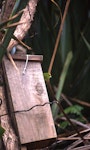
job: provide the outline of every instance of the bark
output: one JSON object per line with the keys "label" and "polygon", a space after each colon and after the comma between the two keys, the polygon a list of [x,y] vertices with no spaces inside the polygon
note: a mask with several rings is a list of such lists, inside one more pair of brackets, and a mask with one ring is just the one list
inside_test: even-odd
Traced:
{"label": "bark", "polygon": [[9,18],[13,8],[16,0],[7,0],[3,3],[2,7],[1,20],[1,21],[5,21]]}
{"label": "bark", "polygon": [[[17,136],[16,136],[14,131],[12,127],[9,115],[7,115],[2,117],[1,118],[1,125],[5,130],[5,132],[3,136],[3,142],[6,150],[18,150],[19,149],[18,144],[19,146],[18,141],[18,140]],[[3,87],[0,87],[0,97],[2,100],[2,104],[0,110],[0,115],[7,114],[8,114],[6,103],[6,101],[4,89]]]}
{"label": "bark", "polygon": [[[31,26],[34,16],[35,13],[38,0],[30,0],[24,11],[24,12],[20,20],[20,22],[25,22],[17,26],[16,31],[15,29],[14,35],[18,38],[16,39],[22,40],[26,34],[28,30]],[[8,47],[8,51],[10,51],[18,42],[13,39],[12,38]]]}

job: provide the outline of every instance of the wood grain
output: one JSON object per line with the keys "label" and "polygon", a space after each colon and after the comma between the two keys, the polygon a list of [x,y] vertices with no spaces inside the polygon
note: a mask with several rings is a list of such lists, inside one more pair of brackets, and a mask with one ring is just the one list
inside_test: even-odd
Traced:
{"label": "wood grain", "polygon": [[[9,100],[10,108],[11,106],[11,111],[18,111],[27,110],[36,105],[41,105],[45,103],[49,102],[49,101],[45,84],[43,76],[43,74],[40,62],[29,61],[27,67],[27,69],[25,75],[22,74],[25,63],[24,61],[15,61],[16,64],[19,69],[19,72],[17,72],[8,59],[4,58],[3,61],[3,66],[4,74],[6,81]],[[21,144],[24,144],[37,141],[51,140],[55,138],[56,138],[56,133],[53,120],[51,111],[50,106],[48,103],[47,105],[35,107],[31,110],[26,112],[22,112],[16,113],[14,115],[14,121],[13,119],[16,129],[17,133],[18,132]],[[11,113],[13,116],[12,112]]]}

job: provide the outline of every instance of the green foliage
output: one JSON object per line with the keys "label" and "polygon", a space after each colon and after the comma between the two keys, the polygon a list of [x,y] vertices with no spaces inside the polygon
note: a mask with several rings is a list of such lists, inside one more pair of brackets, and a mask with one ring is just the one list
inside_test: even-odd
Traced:
{"label": "green foliage", "polygon": [[67,114],[71,114],[80,115],[81,116],[82,115],[81,111],[83,110],[83,107],[79,105],[73,105],[68,107],[63,111]]}
{"label": "green foliage", "polygon": [[[90,22],[88,16],[88,2],[84,0],[82,4],[81,0],[77,1],[71,1],[71,2],[64,25],[62,34],[58,48],[58,49],[54,63],[52,73],[53,78],[51,80],[52,85],[58,85],[61,74],[68,52],[71,51],[73,52],[73,59],[72,59],[69,71],[66,74],[66,79],[64,83],[63,90],[66,94],[73,95],[78,94],[78,96],[82,97],[80,93],[81,86],[81,82],[78,86],[79,90],[77,90],[77,86],[76,85],[80,78],[79,78],[77,82],[77,78],[82,68],[89,56],[89,52],[85,50],[87,49],[80,33],[83,32],[86,39],[89,39],[89,35],[90,31],[89,28]],[[28,42],[32,47],[35,51],[36,54],[43,54],[44,58],[43,64],[43,68],[44,72],[47,72],[50,62],[54,47],[56,39],[58,33],[58,29],[61,22],[60,13],[59,9],[58,9],[57,5],[54,5],[54,3],[42,0],[41,2],[40,0],[37,8],[37,12],[34,21],[30,30],[29,34],[30,34],[34,32],[38,33]],[[61,9],[63,15],[65,4],[65,2],[56,0],[55,3],[57,3]],[[84,88],[84,80],[81,81],[83,81],[82,84]],[[26,38],[27,42],[28,38]],[[87,66],[83,67],[86,68]]]}
{"label": "green foliage", "polygon": [[85,43],[85,44],[89,51],[90,51],[90,45],[88,41],[86,39],[82,33],[81,32],[81,36],[83,40]]}
{"label": "green foliage", "polygon": [[50,73],[45,73],[43,74],[44,76],[45,81],[49,81],[51,77],[52,77]]}
{"label": "green foliage", "polygon": [[[59,81],[58,88],[56,95],[57,100],[61,99],[60,98],[61,93],[64,85],[65,80],[68,70],[70,64],[73,56],[72,51],[68,52],[68,53],[65,63],[63,67],[63,69],[61,73]],[[52,112],[53,112],[53,116],[57,116],[56,115],[58,112],[58,107],[55,105],[53,105]]]}
{"label": "green foliage", "polygon": [[60,123],[60,128],[64,129],[71,124],[68,123],[68,121],[64,121]]}
{"label": "green foliage", "polygon": [[[74,118],[79,121],[84,122],[84,120],[82,116],[82,112],[81,112],[83,109],[84,108],[79,105],[73,105],[71,106],[70,106],[65,109],[64,110],[64,111],[67,115],[72,116],[74,115]],[[60,128],[64,129],[68,126],[70,126],[69,122],[67,120],[65,121],[60,122]],[[59,116],[59,117],[63,117],[63,116],[62,112]],[[70,118],[72,118],[71,116]]]}
{"label": "green foliage", "polygon": [[[71,106],[70,106],[64,109],[64,112],[68,115],[72,114],[77,115],[80,117],[81,116],[82,116],[81,110],[82,112],[83,108],[83,107],[79,105],[73,105]],[[61,116],[59,117],[63,116],[62,112],[59,116]]]}
{"label": "green foliage", "polygon": [[4,128],[0,126],[0,139],[2,137],[5,131],[5,129]]}
{"label": "green foliage", "polygon": [[[86,100],[89,101],[90,99],[90,90],[89,86],[90,82],[90,54],[89,50],[90,46],[90,37],[89,39],[90,33],[90,22],[89,11],[90,11],[88,6],[90,4],[88,0],[80,0],[76,1],[72,0],[70,3],[69,9],[65,20],[62,33],[54,62],[52,70],[52,77],[50,81],[53,87],[56,87],[56,96],[59,101],[61,92],[65,93],[67,96],[76,97],[82,100]],[[48,72],[48,70],[53,52],[57,36],[61,22],[60,11],[61,11],[63,17],[63,15],[66,1],[60,0],[51,1],[45,0],[41,0],[43,1],[39,1],[35,18],[31,28],[29,32],[29,35],[34,32],[38,33],[28,42],[31,45],[34,50],[35,54],[41,54],[45,57],[44,58],[42,66],[44,72]],[[52,111],[53,111],[56,117],[58,114],[57,108],[52,107]],[[65,64],[67,59],[70,60],[68,67],[64,69]],[[73,55],[73,59],[67,57],[70,51]],[[26,38],[26,42],[28,39],[30,38]]]}

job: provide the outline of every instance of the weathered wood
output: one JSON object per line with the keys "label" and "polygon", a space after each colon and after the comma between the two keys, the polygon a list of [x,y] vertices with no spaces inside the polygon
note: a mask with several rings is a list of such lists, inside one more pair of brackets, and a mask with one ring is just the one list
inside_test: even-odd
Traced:
{"label": "weathered wood", "polygon": [[[11,106],[11,113],[13,117],[14,115],[14,121],[13,119],[16,129],[16,130],[19,135],[20,140],[21,144],[24,144],[38,141],[42,141],[46,143],[46,141],[47,141],[51,142],[55,137],[56,139],[56,133],[53,120],[51,111],[48,97],[44,80],[41,66],[40,62],[29,61],[27,67],[26,71],[24,75],[23,74],[22,75],[25,64],[25,62],[23,61],[15,61],[16,64],[19,69],[19,72],[17,72],[8,59],[3,59],[3,66],[4,74],[6,81],[8,89],[9,103]],[[12,113],[14,110],[14,112],[19,111],[23,111],[23,112]],[[29,109],[33,107],[33,109]],[[41,106],[36,106],[39,105]]]}

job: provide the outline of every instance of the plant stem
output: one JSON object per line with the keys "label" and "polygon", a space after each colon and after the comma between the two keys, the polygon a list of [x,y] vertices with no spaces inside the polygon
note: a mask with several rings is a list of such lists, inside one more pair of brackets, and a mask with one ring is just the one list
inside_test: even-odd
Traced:
{"label": "plant stem", "polygon": [[60,26],[59,30],[56,41],[53,53],[49,67],[48,72],[49,73],[51,74],[52,69],[54,61],[58,47],[61,35],[63,28],[64,23],[68,10],[70,2],[70,0],[67,0],[64,12]]}

